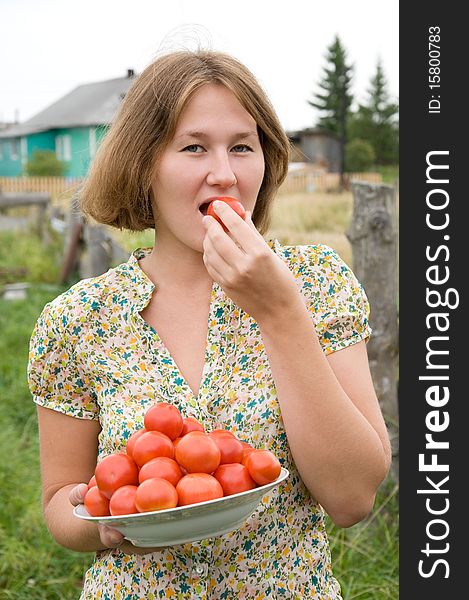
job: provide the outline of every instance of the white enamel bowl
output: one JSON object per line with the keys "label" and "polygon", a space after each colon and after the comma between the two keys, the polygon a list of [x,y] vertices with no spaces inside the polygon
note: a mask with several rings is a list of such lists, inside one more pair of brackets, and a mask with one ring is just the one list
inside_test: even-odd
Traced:
{"label": "white enamel bowl", "polygon": [[219,536],[239,528],[256,509],[263,496],[286,479],[289,475],[289,471],[282,467],[280,476],[272,483],[244,492],[225,497],[188,506],[177,507],[172,509],[142,513],[125,516],[94,517],[89,515],[83,505],[75,506],[74,513],[77,517],[88,521],[95,522],[115,528],[120,532],[133,544],[140,547],[159,547],[176,545]]}

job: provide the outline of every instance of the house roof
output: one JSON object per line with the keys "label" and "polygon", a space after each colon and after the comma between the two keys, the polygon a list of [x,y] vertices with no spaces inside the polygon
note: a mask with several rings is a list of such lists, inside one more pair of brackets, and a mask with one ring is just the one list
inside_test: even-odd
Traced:
{"label": "house roof", "polygon": [[287,136],[291,139],[296,139],[301,138],[307,136],[321,136],[335,138],[339,137],[335,133],[323,128],[317,127],[313,127],[309,128],[305,128],[301,130],[291,131],[287,131]]}
{"label": "house roof", "polygon": [[28,120],[0,132],[0,138],[12,138],[52,129],[106,125],[110,124],[114,117],[123,97],[133,82],[132,71],[129,71],[129,76],[81,85],[77,87],[54,103]]}

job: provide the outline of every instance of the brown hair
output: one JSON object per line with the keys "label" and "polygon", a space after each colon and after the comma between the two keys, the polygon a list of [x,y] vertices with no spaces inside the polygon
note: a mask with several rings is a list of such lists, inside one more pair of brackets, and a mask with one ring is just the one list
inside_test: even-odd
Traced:
{"label": "brown hair", "polygon": [[235,58],[221,52],[204,50],[193,51],[183,50],[160,56],[141,73],[131,86],[113,123],[100,146],[80,193],[81,210],[99,222],[121,229],[137,231],[155,227],[152,205],[151,183],[154,173],[155,163],[174,135],[180,114],[195,91],[206,83],[219,83],[231,90],[256,122],[265,162],[265,172],[252,217],[257,228],[262,234],[266,232],[270,223],[272,202],[276,192],[286,176],[290,154],[290,143],[268,98],[253,74]]}

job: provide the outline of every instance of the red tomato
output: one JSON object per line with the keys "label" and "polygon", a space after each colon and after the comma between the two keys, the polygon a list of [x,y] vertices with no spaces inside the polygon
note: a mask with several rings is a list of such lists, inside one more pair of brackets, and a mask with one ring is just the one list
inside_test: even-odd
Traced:
{"label": "red tomato", "polygon": [[145,428],[149,431],[158,431],[165,434],[172,440],[180,436],[183,426],[183,418],[177,407],[166,402],[159,402],[151,407],[144,415],[144,422]]}
{"label": "red tomato", "polygon": [[161,432],[155,431],[147,431],[136,440],[133,450],[133,458],[139,467],[141,467],[150,460],[159,456],[165,456],[169,458],[174,458],[174,446],[170,438]]}
{"label": "red tomato", "polygon": [[179,480],[182,478],[183,474],[177,462],[171,458],[165,457],[157,457],[144,464],[141,468],[139,474],[139,482],[141,483],[144,481],[153,477],[159,477],[168,480],[172,485],[176,486]]}
{"label": "red tomato", "polygon": [[184,506],[223,497],[223,489],[219,482],[212,476],[206,473],[189,473],[178,482],[176,489],[179,499],[179,506]]}
{"label": "red tomato", "polygon": [[210,430],[209,435],[213,436],[216,435],[229,435],[233,437],[235,437],[235,436],[230,430],[224,429],[215,429],[211,431]]}
{"label": "red tomato", "polygon": [[97,485],[89,488],[84,498],[84,505],[88,513],[92,516],[110,516],[109,505],[109,499],[101,493]]}
{"label": "red tomato", "polygon": [[146,480],[138,486],[135,498],[135,503],[139,512],[145,512],[175,508],[178,504],[178,495],[176,489],[170,482],[165,479],[155,477]]}
{"label": "red tomato", "polygon": [[242,442],[243,446],[243,457],[241,461],[242,464],[245,465],[245,463],[247,456],[253,452],[257,451],[259,451],[252,447],[248,444],[244,442]]}
{"label": "red tomato", "polygon": [[116,489],[125,485],[138,485],[138,469],[133,459],[126,454],[122,453],[114,453],[103,458],[97,465],[95,469],[95,475],[98,488],[109,500]]}
{"label": "red tomato", "polygon": [[208,435],[214,440],[221,452],[220,464],[239,463],[243,460],[243,446],[240,441],[235,438],[232,434],[216,433],[211,432]]}
{"label": "red tomato", "polygon": [[[234,198],[230,197],[220,196],[215,199],[227,203],[244,221],[245,215],[245,211],[243,205],[239,201]],[[209,205],[207,211],[207,215],[211,216],[217,220],[223,227],[224,231],[229,231],[226,227],[219,216],[215,212],[213,205],[213,200]]]}
{"label": "red tomato", "polygon": [[138,487],[134,485],[126,485],[117,489],[113,494],[109,502],[110,515],[123,515],[134,514],[138,512],[135,503],[135,498]]}
{"label": "red tomato", "polygon": [[186,469],[188,473],[212,473],[220,464],[221,453],[216,443],[211,437],[204,433],[197,431],[193,431],[182,437],[176,448],[175,455],[177,462]]}
{"label": "red tomato", "polygon": [[95,475],[93,475],[88,484],[88,489],[90,489],[92,487],[97,486],[96,479]]}
{"label": "red tomato", "polygon": [[243,448],[245,448],[254,449],[250,444],[244,441],[241,441],[240,439],[242,446],[243,444]]}
{"label": "red tomato", "polygon": [[146,428],[142,428],[132,433],[128,439],[126,445],[126,453],[130,456],[132,457],[133,448],[137,439],[146,432]]}
{"label": "red tomato", "polygon": [[257,487],[256,483],[250,475],[248,470],[244,465],[237,463],[232,463],[230,464],[221,464],[214,473],[214,477],[218,480],[222,487],[225,496],[226,496],[253,489]]}
{"label": "red tomato", "polygon": [[182,431],[180,435],[181,437],[192,431],[198,431],[205,432],[204,426],[194,417],[185,417],[183,420],[183,427]]}
{"label": "red tomato", "polygon": [[258,485],[265,485],[277,479],[281,471],[281,466],[279,461],[273,453],[267,450],[257,450],[249,454],[245,460],[245,464],[251,476]]}

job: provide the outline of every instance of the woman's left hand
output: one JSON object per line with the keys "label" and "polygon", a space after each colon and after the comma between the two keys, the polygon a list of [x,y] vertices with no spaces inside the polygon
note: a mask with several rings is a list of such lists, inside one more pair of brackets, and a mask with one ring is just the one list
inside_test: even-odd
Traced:
{"label": "woman's left hand", "polygon": [[282,314],[283,310],[302,299],[293,275],[287,266],[271,249],[256,228],[248,210],[244,220],[227,204],[217,200],[214,204],[215,211],[230,232],[225,232],[220,224],[213,218],[209,216],[204,217],[203,222],[206,229],[206,233],[203,244],[204,251],[203,260],[209,274],[225,291],[234,302],[258,322]]}

